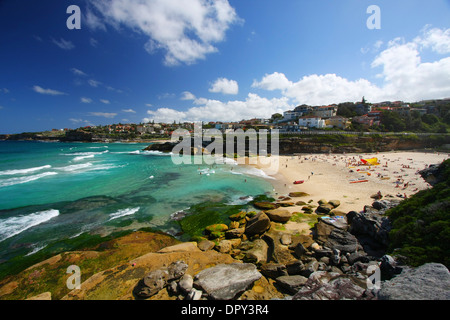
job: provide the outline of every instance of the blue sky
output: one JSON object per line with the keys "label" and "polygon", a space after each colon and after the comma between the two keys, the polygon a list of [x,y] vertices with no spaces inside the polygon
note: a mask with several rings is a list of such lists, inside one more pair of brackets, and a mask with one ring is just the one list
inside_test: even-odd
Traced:
{"label": "blue sky", "polygon": [[[299,0],[140,0],[67,1],[63,0],[2,0],[0,6],[0,133],[13,133],[103,124],[150,121],[233,121],[258,117],[269,117],[273,113],[286,111],[300,104],[320,105],[361,100],[363,95],[371,102],[390,100],[416,101],[426,99],[450,97],[450,0],[323,0],[319,1]],[[69,30],[66,25],[68,5],[78,5],[81,11],[81,30]],[[366,22],[372,14],[366,11],[371,4],[380,7],[381,29],[368,29]]]}

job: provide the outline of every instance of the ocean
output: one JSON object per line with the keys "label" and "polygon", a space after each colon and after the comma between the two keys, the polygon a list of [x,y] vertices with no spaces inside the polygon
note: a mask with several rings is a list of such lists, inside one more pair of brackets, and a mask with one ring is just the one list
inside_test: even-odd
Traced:
{"label": "ocean", "polygon": [[244,204],[255,195],[270,194],[273,189],[270,178],[260,170],[246,166],[239,166],[231,159],[212,165],[174,165],[171,155],[155,151],[142,151],[149,144],[117,143],[71,143],[15,141],[0,141],[0,273],[26,257],[38,256],[38,253],[68,250],[91,237],[105,236],[120,230],[137,230],[141,228],[149,228],[175,234],[179,231],[171,218],[194,205],[207,201],[218,201],[228,204]]}

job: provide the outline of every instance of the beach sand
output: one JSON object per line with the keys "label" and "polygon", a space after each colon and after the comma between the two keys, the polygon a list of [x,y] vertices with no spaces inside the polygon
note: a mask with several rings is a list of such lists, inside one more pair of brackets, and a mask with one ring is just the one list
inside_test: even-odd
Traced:
{"label": "beach sand", "polygon": [[[401,199],[400,195],[408,197],[421,190],[432,187],[417,173],[429,165],[438,164],[449,158],[449,153],[399,152],[387,152],[371,154],[307,154],[291,156],[279,156],[279,171],[275,174],[266,169],[269,167],[258,164],[254,166],[261,169],[274,178],[273,183],[275,193],[279,196],[286,196],[291,192],[303,191],[311,195],[303,198],[293,198],[294,201],[302,200],[308,202],[311,198],[316,206],[319,199],[331,200],[339,200],[341,205],[336,209],[346,213],[350,211],[362,211],[365,205],[371,205],[374,200],[370,197],[380,191],[384,198],[389,199],[389,195],[397,199]],[[367,159],[377,157],[380,165],[370,166],[362,165],[361,159]],[[353,183],[349,182],[363,178],[368,182]],[[292,211],[300,211],[300,206],[286,208]],[[292,184],[297,180],[304,180],[304,184]]]}

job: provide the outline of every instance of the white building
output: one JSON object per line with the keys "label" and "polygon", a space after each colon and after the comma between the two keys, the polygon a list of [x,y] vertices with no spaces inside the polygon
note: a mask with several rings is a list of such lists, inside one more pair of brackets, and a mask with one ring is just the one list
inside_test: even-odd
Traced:
{"label": "white building", "polygon": [[300,127],[315,128],[321,129],[325,127],[325,120],[321,119],[321,117],[315,116],[304,116],[300,118],[299,119],[299,125]]}
{"label": "white building", "polygon": [[294,120],[298,117],[302,116],[302,114],[301,112],[291,111],[287,111],[283,113],[283,120],[285,121],[289,121]]}

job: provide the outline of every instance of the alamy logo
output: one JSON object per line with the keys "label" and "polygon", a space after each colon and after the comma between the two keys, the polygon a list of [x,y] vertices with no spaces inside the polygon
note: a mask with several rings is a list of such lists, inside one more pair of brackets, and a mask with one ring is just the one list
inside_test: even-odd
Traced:
{"label": "alamy logo", "polygon": [[367,268],[366,272],[368,276],[366,283],[367,283],[367,289],[372,290],[377,290],[381,289],[381,272],[379,266],[375,265],[371,265]]}
{"label": "alamy logo", "polygon": [[375,5],[372,5],[367,8],[367,14],[371,14],[371,15],[367,20],[366,24],[368,29],[372,30],[375,29],[381,29],[381,10],[379,6]]}
{"label": "alamy logo", "polygon": [[223,163],[223,157],[232,157],[239,164],[259,165],[263,167],[267,174],[271,175],[277,173],[279,168],[279,130],[271,130],[269,135],[268,130],[260,130],[257,132],[253,129],[246,130],[245,132],[241,129],[227,131],[225,135],[217,129],[202,129],[202,124],[194,124],[193,137],[187,129],[178,129],[173,132],[171,137],[171,141],[177,143],[172,150],[172,160],[174,164],[205,164],[209,165]]}
{"label": "alamy logo", "polygon": [[69,276],[66,282],[66,285],[69,290],[78,289],[82,288],[81,287],[81,270],[78,266],[74,265],[72,265],[67,268],[66,272],[67,274],[71,274],[73,275]]}
{"label": "alamy logo", "polygon": [[71,14],[68,18],[66,22],[66,25],[69,30],[77,29],[81,29],[81,12],[80,8],[76,5],[71,5],[67,8],[66,12],[67,14]]}

